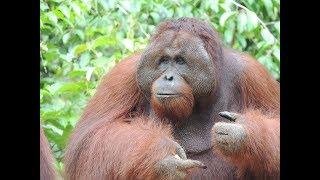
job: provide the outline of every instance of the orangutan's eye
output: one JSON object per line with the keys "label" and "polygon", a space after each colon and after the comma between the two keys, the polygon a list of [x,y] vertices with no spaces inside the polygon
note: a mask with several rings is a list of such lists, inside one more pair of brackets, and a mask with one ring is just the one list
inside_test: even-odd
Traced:
{"label": "orangutan's eye", "polygon": [[186,63],[183,57],[179,56],[178,55],[175,59],[176,63],[180,65],[182,65]]}
{"label": "orangutan's eye", "polygon": [[165,56],[164,56],[162,57],[161,57],[158,64],[160,65],[163,64],[168,64],[169,62],[169,57]]}

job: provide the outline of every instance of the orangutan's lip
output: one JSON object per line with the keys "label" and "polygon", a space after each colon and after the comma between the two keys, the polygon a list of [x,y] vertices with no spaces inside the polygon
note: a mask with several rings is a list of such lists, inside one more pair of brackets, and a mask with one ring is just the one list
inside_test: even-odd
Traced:
{"label": "orangutan's lip", "polygon": [[171,98],[180,96],[180,94],[172,93],[158,93],[157,92],[156,97],[161,98]]}

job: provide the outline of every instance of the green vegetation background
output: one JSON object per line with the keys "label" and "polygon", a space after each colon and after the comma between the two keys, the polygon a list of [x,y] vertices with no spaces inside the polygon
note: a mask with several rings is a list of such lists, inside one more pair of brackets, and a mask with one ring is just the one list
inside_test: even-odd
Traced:
{"label": "green vegetation background", "polygon": [[92,96],[101,77],[123,58],[145,47],[151,34],[158,23],[169,18],[192,17],[210,21],[215,28],[220,32],[221,37],[227,46],[249,53],[260,61],[272,74],[279,81],[280,48],[280,0],[245,0],[241,1],[223,0],[182,0],[166,1],[130,0],[126,1],[106,0],[40,0],[41,16],[40,20],[41,38],[40,45],[41,65],[40,70],[41,82],[40,97],[41,107],[40,114],[43,127],[52,147],[57,162],[56,167],[61,170],[63,166],[62,160],[67,140],[88,100]]}

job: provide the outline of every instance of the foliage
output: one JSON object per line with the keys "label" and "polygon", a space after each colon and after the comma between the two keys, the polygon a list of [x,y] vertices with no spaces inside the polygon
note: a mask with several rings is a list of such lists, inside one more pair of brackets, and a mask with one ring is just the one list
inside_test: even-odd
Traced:
{"label": "foliage", "polygon": [[[66,142],[80,115],[87,101],[94,93],[100,78],[121,59],[146,46],[148,39],[158,23],[169,18],[188,17],[194,17],[210,21],[215,28],[219,31],[226,45],[242,51],[247,51],[265,65],[275,78],[279,79],[280,47],[280,21],[279,12],[280,4],[279,0],[246,0],[239,2],[227,0],[209,0],[205,1],[195,0],[154,1],[142,0],[121,1],[111,0],[40,0],[41,15],[40,22],[41,36],[40,47],[41,65],[40,69],[41,83],[40,97],[41,105],[41,120],[47,136],[51,144],[57,161],[61,162]],[[62,163],[57,163],[58,167],[61,168]]]}

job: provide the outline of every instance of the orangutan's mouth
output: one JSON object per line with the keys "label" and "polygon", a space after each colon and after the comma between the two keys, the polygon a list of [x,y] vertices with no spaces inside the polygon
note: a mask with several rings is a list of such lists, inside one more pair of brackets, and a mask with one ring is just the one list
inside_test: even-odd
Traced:
{"label": "orangutan's mouth", "polygon": [[156,97],[161,98],[170,98],[179,97],[180,95],[181,94],[173,93],[158,93],[157,92]]}

